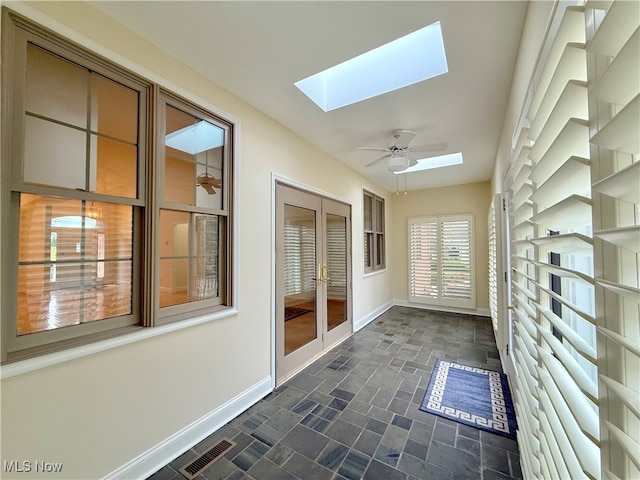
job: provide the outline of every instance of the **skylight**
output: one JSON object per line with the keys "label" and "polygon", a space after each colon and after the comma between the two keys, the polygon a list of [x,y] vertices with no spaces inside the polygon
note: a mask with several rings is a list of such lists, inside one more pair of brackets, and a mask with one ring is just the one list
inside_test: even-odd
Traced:
{"label": "skylight", "polygon": [[205,121],[200,121],[192,125],[188,126],[166,135],[165,144],[170,147],[194,155],[202,152],[208,150],[222,146],[224,142],[224,130]]}
{"label": "skylight", "polygon": [[462,153],[456,153],[433,157],[423,159],[419,159],[417,164],[404,170],[393,173],[399,174],[408,173],[431,169],[455,165],[463,163]]}
{"label": "skylight", "polygon": [[436,22],[386,44],[295,83],[297,87],[326,112],[411,85],[448,72],[440,22]]}

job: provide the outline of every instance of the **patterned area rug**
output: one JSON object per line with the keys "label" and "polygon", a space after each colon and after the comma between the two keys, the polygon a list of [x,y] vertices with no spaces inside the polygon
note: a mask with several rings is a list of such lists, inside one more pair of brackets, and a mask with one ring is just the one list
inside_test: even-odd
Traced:
{"label": "patterned area rug", "polygon": [[296,307],[285,307],[285,321],[287,321],[305,314],[310,312],[310,310],[302,308]]}
{"label": "patterned area rug", "polygon": [[515,439],[517,426],[512,402],[506,376],[499,372],[457,364],[449,361],[437,360],[423,401],[420,410],[510,438]]}

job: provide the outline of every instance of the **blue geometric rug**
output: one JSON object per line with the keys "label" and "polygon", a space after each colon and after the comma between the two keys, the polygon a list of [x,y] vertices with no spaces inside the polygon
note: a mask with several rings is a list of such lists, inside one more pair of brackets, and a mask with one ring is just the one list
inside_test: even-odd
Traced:
{"label": "blue geometric rug", "polygon": [[515,439],[517,426],[512,401],[506,376],[499,372],[468,366],[442,360],[437,360],[423,401],[420,410],[500,435]]}

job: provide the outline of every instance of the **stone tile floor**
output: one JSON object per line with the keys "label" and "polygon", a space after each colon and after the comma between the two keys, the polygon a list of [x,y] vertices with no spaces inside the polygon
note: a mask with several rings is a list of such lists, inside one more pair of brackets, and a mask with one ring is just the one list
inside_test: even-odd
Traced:
{"label": "stone tile floor", "polygon": [[502,370],[489,318],[438,312],[402,307],[393,307],[209,437],[151,476],[149,480],[183,480],[179,469],[226,436],[238,444],[196,478],[200,480],[244,479],[269,480],[301,479],[306,480],[362,479],[385,480],[440,479],[478,479],[485,480],[522,478],[516,441],[435,416],[419,410],[436,358],[494,370]]}

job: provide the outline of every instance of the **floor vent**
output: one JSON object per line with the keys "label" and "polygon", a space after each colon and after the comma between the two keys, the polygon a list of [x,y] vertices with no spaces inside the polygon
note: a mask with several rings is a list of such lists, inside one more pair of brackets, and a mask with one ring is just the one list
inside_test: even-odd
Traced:
{"label": "floor vent", "polygon": [[210,465],[220,458],[228,451],[236,445],[236,443],[227,439],[223,439],[213,446],[207,451],[183,467],[179,469],[179,472],[184,475],[187,479],[192,480]]}

